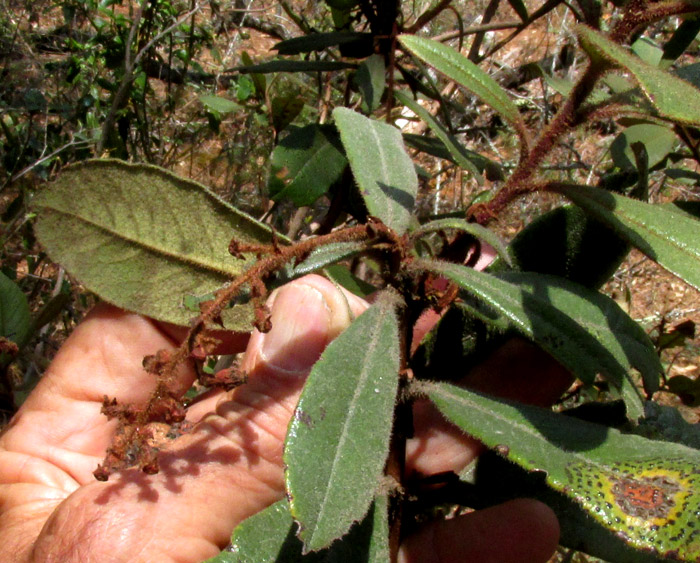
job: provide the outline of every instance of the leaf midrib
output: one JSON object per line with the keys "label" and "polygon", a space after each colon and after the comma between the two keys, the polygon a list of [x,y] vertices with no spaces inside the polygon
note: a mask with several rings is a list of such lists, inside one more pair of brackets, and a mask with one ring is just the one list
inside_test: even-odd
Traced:
{"label": "leaf midrib", "polygon": [[63,216],[73,218],[115,238],[130,243],[135,243],[135,246],[140,247],[155,254],[176,260],[220,275],[226,277],[234,276],[239,274],[240,270],[236,269],[226,270],[214,265],[210,262],[193,259],[152,244],[148,244],[141,240],[129,236],[107,227],[95,221],[72,212],[63,210],[46,205],[45,209]]}
{"label": "leaf midrib", "polygon": [[[348,416],[345,417],[345,421],[332,463],[328,483],[332,483],[337,470],[338,463],[342,457],[339,453],[342,449],[349,435],[347,429],[349,425],[349,421],[352,420],[357,406],[357,400],[370,373],[370,369],[366,367],[370,362],[364,361],[362,363],[363,367],[351,400],[349,403]],[[372,356],[377,346],[378,339],[377,334],[381,332],[384,324],[384,318],[389,311],[385,309],[380,311],[378,320],[374,326],[369,340],[369,344],[366,349],[365,359]],[[319,507],[316,523],[322,521],[330,496],[331,486],[327,486],[324,492],[324,495]],[[308,543],[311,543],[315,534],[312,534]],[[316,525],[315,530],[319,529]]]}

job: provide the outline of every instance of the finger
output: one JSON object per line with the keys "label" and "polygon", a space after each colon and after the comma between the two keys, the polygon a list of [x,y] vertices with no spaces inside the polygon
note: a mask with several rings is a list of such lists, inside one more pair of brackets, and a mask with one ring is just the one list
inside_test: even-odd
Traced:
{"label": "finger", "polygon": [[503,504],[445,521],[432,523],[407,539],[402,546],[399,559],[400,563],[545,563],[550,559],[557,547],[559,536],[559,526],[555,514],[545,505],[532,499],[517,499]]}
{"label": "finger", "polygon": [[317,276],[309,276],[281,288],[272,295],[270,303],[272,330],[266,334],[255,333],[251,338],[243,365],[249,374],[249,382],[218,402],[215,412],[204,417],[192,433],[175,440],[171,449],[159,457],[161,472],[152,476],[133,470],[114,475],[107,483],[93,483],[77,492],[61,506],[44,528],[46,543],[36,546],[37,553],[50,548],[52,538],[62,537],[64,542],[80,545],[85,549],[107,550],[112,560],[163,561],[199,561],[216,553],[227,542],[234,525],[284,496],[282,450],[286,430],[306,375],[327,344],[367,307],[359,298],[340,291],[333,284]]}

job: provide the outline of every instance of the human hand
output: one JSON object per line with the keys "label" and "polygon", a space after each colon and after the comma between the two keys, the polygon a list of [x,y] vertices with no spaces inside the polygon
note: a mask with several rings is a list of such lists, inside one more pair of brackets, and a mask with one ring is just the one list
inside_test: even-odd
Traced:
{"label": "human hand", "polygon": [[[116,472],[108,482],[97,482],[92,475],[110,443],[116,424],[100,414],[104,395],[117,398],[120,403],[144,403],[153,389],[154,379],[141,368],[143,357],[163,348],[174,349],[181,334],[169,327],[107,305],[97,306],[69,338],[40,382],[0,438],[0,541],[6,561],[197,562],[214,555],[229,541],[230,532],[239,522],[283,497],[282,449],[286,430],[306,375],[324,347],[367,307],[357,296],[340,293],[331,283],[317,276],[308,276],[276,291],[271,298],[272,329],[268,334],[232,335],[227,340],[228,353],[246,350],[242,367],[249,375],[248,383],[229,393],[211,392],[188,409],[187,419],[195,424],[192,432],[172,440],[159,454],[160,473],[151,476],[135,469]],[[501,563],[546,561],[556,547],[559,527],[552,512],[538,501],[523,499],[429,526],[406,541],[401,554],[403,562],[492,561]],[[478,448],[442,421],[440,430],[417,435],[409,446],[408,465],[424,474],[461,469]],[[179,391],[184,394],[196,376],[192,367],[182,366],[179,377]],[[425,405],[417,409],[417,416],[439,418]]]}

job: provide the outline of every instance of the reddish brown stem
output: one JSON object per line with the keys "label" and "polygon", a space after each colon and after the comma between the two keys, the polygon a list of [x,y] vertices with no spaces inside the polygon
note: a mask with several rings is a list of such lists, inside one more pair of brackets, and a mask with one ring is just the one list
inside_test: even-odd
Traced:
{"label": "reddish brown stem", "polygon": [[468,217],[481,224],[485,224],[498,215],[515,198],[532,190],[532,186],[530,181],[559,138],[571,128],[576,111],[590,93],[602,71],[601,67],[590,64],[573,88],[565,103],[524,159],[494,197],[487,203],[474,206],[468,210]]}

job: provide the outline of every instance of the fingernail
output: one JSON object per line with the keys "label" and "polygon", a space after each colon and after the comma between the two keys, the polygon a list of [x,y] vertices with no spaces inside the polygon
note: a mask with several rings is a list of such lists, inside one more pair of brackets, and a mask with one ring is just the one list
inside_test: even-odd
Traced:
{"label": "fingernail", "polygon": [[297,283],[280,288],[272,295],[269,304],[271,312],[272,329],[264,335],[260,355],[262,360],[270,367],[293,373],[306,374],[321,355],[329,337],[332,318],[332,311],[321,291],[309,285]]}

